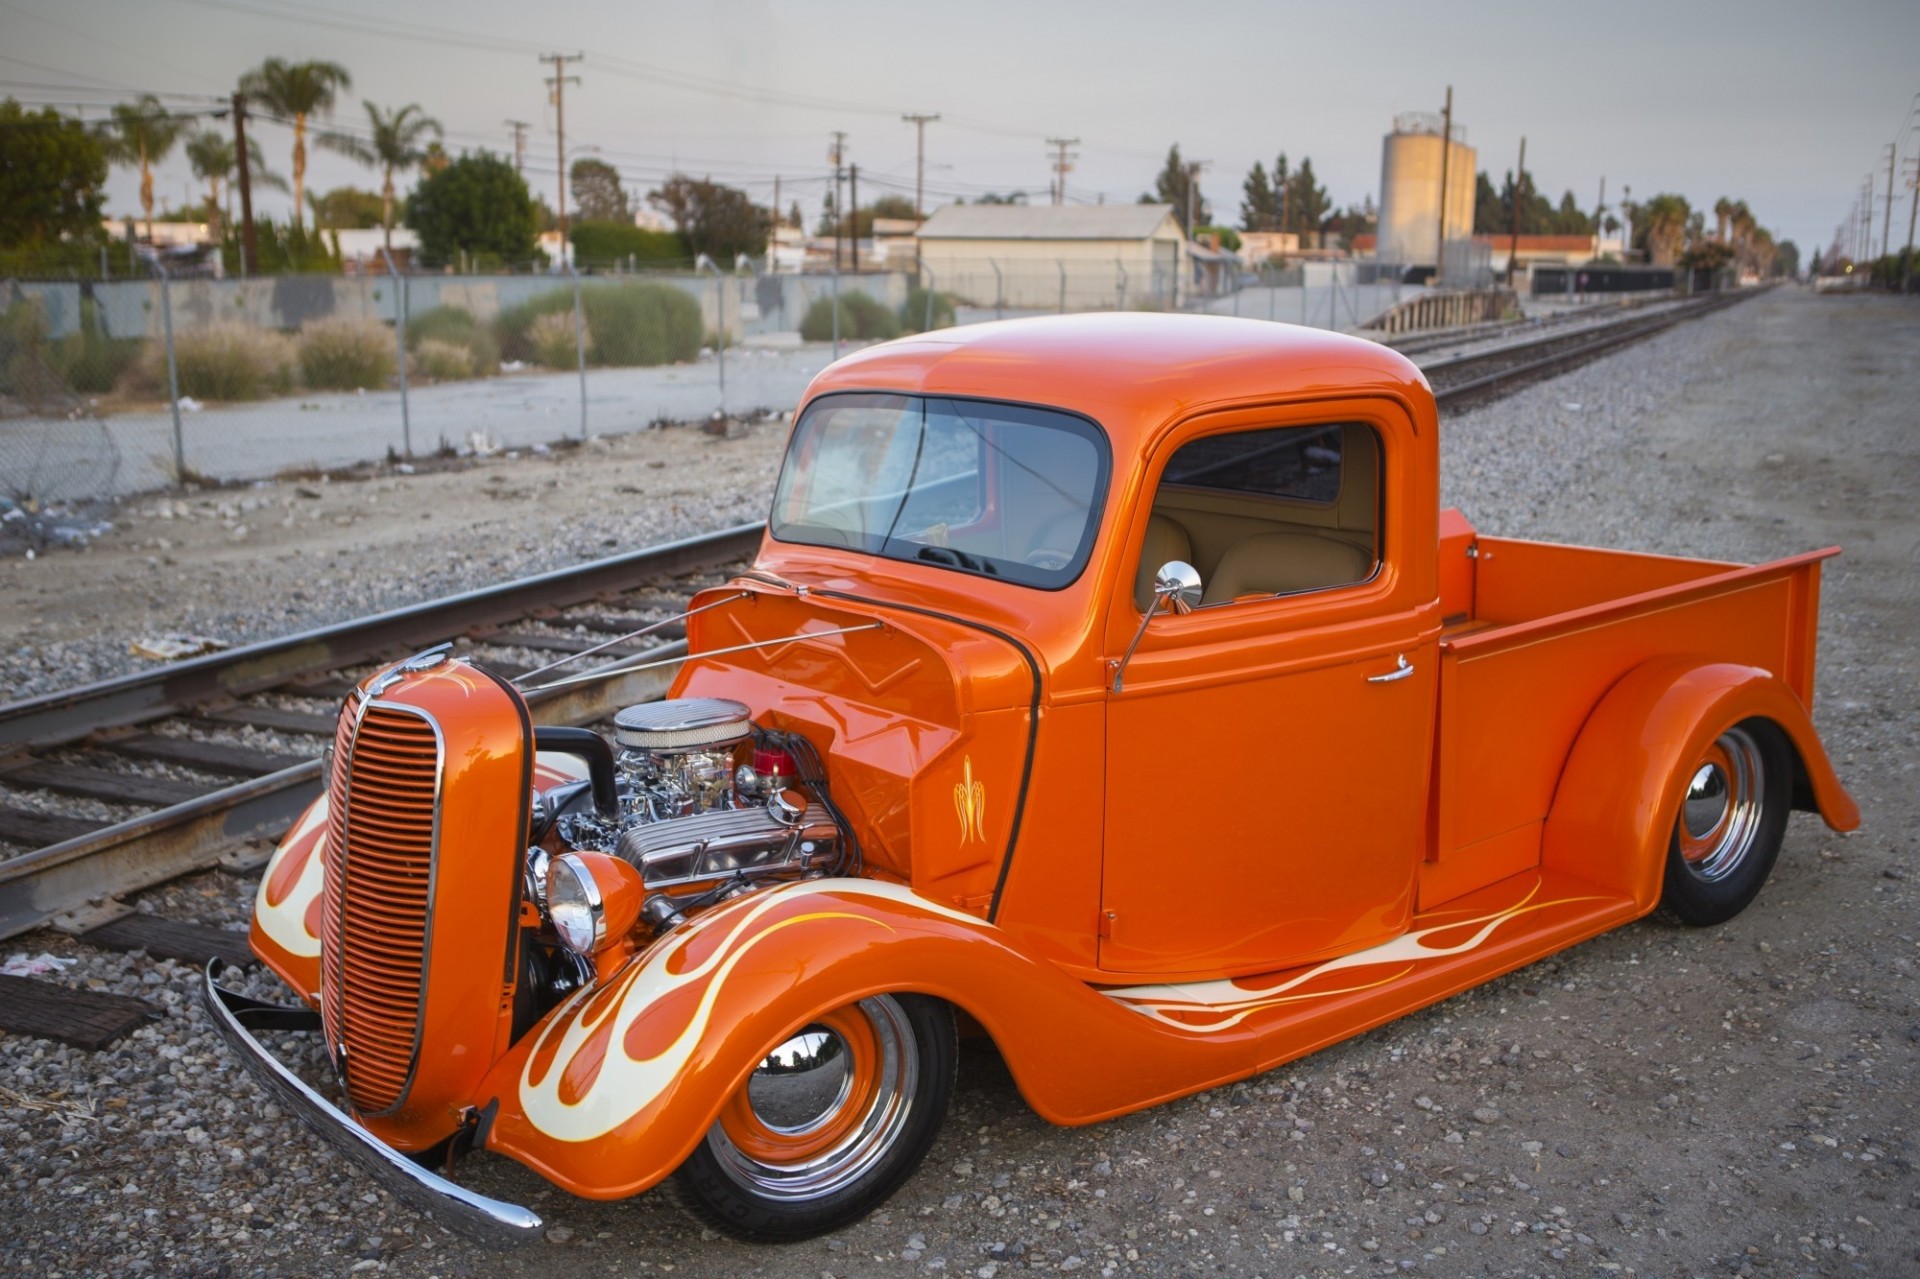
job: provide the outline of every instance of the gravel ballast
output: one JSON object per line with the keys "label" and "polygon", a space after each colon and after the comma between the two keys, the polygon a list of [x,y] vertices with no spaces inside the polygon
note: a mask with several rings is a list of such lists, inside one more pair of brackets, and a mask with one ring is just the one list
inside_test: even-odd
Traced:
{"label": "gravel ballast", "polygon": [[[699,1229],[653,1194],[613,1205],[576,1200],[508,1161],[482,1155],[462,1166],[462,1181],[543,1213],[546,1240],[510,1255],[480,1253],[389,1198],[268,1101],[229,1057],[194,1004],[192,970],[39,932],[0,945],[0,958],[46,952],[77,964],[45,979],[148,999],[164,1016],[97,1055],[17,1036],[0,1036],[0,1271],[33,1275],[792,1276],[1239,1275],[1896,1275],[1920,1272],[1920,1190],[1913,1169],[1920,1057],[1913,851],[1920,719],[1912,638],[1920,629],[1915,574],[1920,309],[1888,299],[1820,297],[1783,289],[1443,423],[1443,496],[1488,533],[1752,562],[1841,542],[1848,552],[1826,566],[1816,721],[1866,821],[1848,838],[1796,814],[1772,880],[1751,909],[1718,929],[1641,922],[1247,1082],[1083,1129],[1055,1129],[1031,1114],[990,1045],[965,1046],[955,1107],[927,1163],[880,1212],[833,1237],[783,1248],[748,1248]],[[323,486],[259,491],[272,511],[336,510],[354,520],[264,521],[237,543],[219,515],[157,518],[158,497],[129,503],[94,547],[0,567],[1,676],[15,695],[137,666],[123,651],[129,632],[204,632],[239,643],[762,515],[783,432],[771,424],[731,441],[673,429],[607,442],[602,452],[491,461],[466,471]],[[147,893],[141,908],[221,927],[244,923],[256,881],[212,872]],[[309,1078],[323,1078],[315,1049],[282,1042]],[[1186,865],[1182,891],[1233,891]],[[253,974],[249,992],[278,999],[273,978]]]}

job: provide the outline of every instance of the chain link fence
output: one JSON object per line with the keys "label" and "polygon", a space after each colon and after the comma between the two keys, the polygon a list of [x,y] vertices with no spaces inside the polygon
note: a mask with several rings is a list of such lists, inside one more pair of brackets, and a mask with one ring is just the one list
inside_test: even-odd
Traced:
{"label": "chain link fence", "polygon": [[1199,311],[1338,329],[1353,328],[1417,291],[1371,263],[1331,262],[1241,269],[1228,258],[1204,262],[1046,261],[923,264],[917,272],[769,274],[745,256],[729,264],[702,259],[695,273],[497,274],[296,274],[238,280],[169,274],[159,266],[146,278],[0,280],[0,495],[19,503],[112,497],[191,483],[240,481],[433,455],[529,448],[678,422],[790,409],[809,379],[848,345],[951,324],[1035,314],[1095,310]]}

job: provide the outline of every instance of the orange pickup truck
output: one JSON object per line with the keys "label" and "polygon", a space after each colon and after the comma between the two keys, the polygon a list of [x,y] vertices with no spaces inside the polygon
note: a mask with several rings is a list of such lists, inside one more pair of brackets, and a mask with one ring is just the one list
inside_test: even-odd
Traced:
{"label": "orange pickup truck", "polygon": [[[836,1228],[870,1210],[909,1177],[935,1137],[952,1090],[957,1033],[990,1035],[1032,1108],[1056,1124],[1086,1124],[1261,1072],[1662,908],[1689,925],[1726,921],[1764,884],[1794,807],[1848,830],[1859,820],[1810,723],[1822,550],[1756,567],[1488,538],[1438,502],[1440,428],[1421,373],[1393,351],[1335,335],[1221,318],[1115,315],[984,324],[876,346],[828,367],[803,398],[754,566],[687,609],[689,653],[668,699],[620,710],[609,733],[533,726],[519,688],[438,648],[379,672],[345,702],[326,794],[278,848],[258,894],[252,945],[305,1006],[258,1005],[206,978],[207,1007],[243,1062],[386,1185],[449,1224],[496,1243],[536,1234],[539,1217],[432,1172],[473,1148],[508,1155],[581,1197],[624,1198],[658,1184],[698,1217],[741,1238],[788,1241]],[[263,1027],[320,1033],[337,1078],[325,1091],[300,1079],[260,1045]]]}

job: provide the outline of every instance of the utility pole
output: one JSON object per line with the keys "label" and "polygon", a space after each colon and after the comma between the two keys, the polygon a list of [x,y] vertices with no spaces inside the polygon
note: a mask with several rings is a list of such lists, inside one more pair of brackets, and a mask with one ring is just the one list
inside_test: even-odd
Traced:
{"label": "utility pole", "polygon": [[1069,155],[1068,148],[1080,143],[1078,136],[1073,138],[1047,138],[1045,144],[1055,149],[1056,154],[1052,166],[1055,176],[1052,188],[1052,205],[1062,205],[1065,201],[1065,191],[1066,175],[1072,168],[1071,159],[1078,157]]}
{"label": "utility pole", "polygon": [[848,229],[849,255],[854,273],[858,274],[861,269],[859,254],[857,179],[858,168],[857,163],[849,164]]}
{"label": "utility pole", "polygon": [[1604,235],[1605,197],[1606,178],[1602,175],[1599,181],[1599,195],[1594,218],[1595,252],[1597,256],[1600,241],[1600,237]]}
{"label": "utility pole", "polygon": [[1891,209],[1894,191],[1897,150],[1896,144],[1890,142],[1887,147],[1888,153],[1888,173],[1883,221],[1882,256],[1890,254],[1890,229]]}
{"label": "utility pole", "polygon": [[530,127],[528,122],[510,119],[503,121],[512,130],[513,139],[514,164],[516,175],[523,174],[523,166],[526,130]]}
{"label": "utility pole", "polygon": [[917,131],[916,162],[916,188],[915,209],[917,221],[924,221],[923,185],[924,177],[924,134],[926,124],[939,121],[941,117],[938,113],[926,114],[914,114],[909,113],[901,115],[902,121],[915,124]]}
{"label": "utility pole", "polygon": [[1447,88],[1443,116],[1442,153],[1437,231],[1436,265],[1433,279],[1436,287],[1441,284],[1444,274],[1444,257],[1449,169],[1451,146],[1452,91],[1450,84]]}
{"label": "utility pole", "polygon": [[832,224],[834,239],[834,272],[838,273],[841,263],[841,215],[840,187],[845,148],[846,131],[836,131],[832,132],[833,142],[829,151],[829,158],[834,168],[832,195]]}
{"label": "utility pole", "polygon": [[1518,163],[1513,191],[1510,249],[1507,281],[1509,288],[1513,286],[1517,264],[1517,247],[1520,230],[1520,214],[1525,175],[1526,138],[1522,135],[1520,142]]}
{"label": "utility pole", "polygon": [[539,61],[555,66],[555,74],[543,81],[551,87],[550,99],[556,110],[558,201],[556,209],[561,252],[563,259],[568,255],[568,220],[566,206],[566,153],[564,127],[564,88],[567,83],[580,84],[580,77],[565,75],[565,67],[568,62],[584,60],[584,52],[575,55],[553,54],[539,54]]}
{"label": "utility pole", "polygon": [[1909,231],[1902,263],[1901,292],[1905,294],[1911,269],[1916,220],[1920,215],[1920,153],[1909,159],[1908,187],[1913,193],[1910,209]]}
{"label": "utility pole", "polygon": [[245,134],[246,98],[245,93],[235,93],[232,98],[232,109],[236,150],[237,182],[240,196],[242,219],[242,238],[241,267],[243,279],[257,270],[257,240],[251,205],[250,174],[247,142]]}

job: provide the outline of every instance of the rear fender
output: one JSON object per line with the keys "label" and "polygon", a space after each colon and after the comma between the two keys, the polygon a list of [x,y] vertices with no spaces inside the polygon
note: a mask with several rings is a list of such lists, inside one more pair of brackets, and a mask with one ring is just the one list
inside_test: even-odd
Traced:
{"label": "rear fender", "polygon": [[634,958],[611,980],[564,1003],[495,1066],[480,1097],[500,1100],[485,1146],[531,1166],[573,1193],[592,1198],[623,1198],[656,1183],[686,1159],[770,1048],[831,1010],[877,993],[908,992],[942,997],[976,1019],[994,1039],[1024,1095],[1042,1116],[1056,1123],[1086,1123],[1253,1072],[1255,1058],[1251,1033],[1192,1035],[1132,1012],[1043,961],[1024,955],[1001,930],[889,882],[829,878],[771,890],[717,908]]}
{"label": "rear fender", "polygon": [[1797,759],[1795,794],[1805,796],[1833,830],[1851,830],[1859,825],[1858,807],[1837,778],[1803,703],[1781,679],[1764,669],[1694,657],[1675,657],[1643,662],[1610,688],[1582,729],[1556,789],[1543,834],[1542,864],[1629,895],[1643,914],[1658,904],[1668,845],[1687,774],[1719,733],[1752,717],[1770,721],[1784,733]]}

